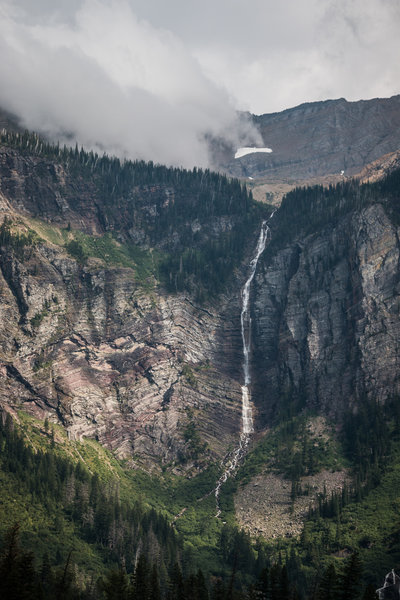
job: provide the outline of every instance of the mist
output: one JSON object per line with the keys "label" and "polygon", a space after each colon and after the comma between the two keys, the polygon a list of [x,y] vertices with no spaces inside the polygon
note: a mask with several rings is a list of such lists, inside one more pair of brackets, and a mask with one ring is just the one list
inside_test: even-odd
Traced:
{"label": "mist", "polygon": [[249,122],[238,116],[229,93],[207,78],[198,62],[177,35],[137,17],[128,2],[123,0],[85,0],[71,15],[33,19],[22,9],[3,2],[0,8],[0,106],[18,116],[22,126],[40,132],[55,141],[79,145],[125,158],[151,160],[164,164],[188,167],[210,165],[207,138],[221,138],[234,149],[242,145],[261,144],[261,139]]}

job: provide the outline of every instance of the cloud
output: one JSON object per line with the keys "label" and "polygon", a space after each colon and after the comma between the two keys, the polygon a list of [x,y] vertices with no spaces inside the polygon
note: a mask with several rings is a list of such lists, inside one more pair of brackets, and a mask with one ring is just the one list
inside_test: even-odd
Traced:
{"label": "cloud", "polygon": [[54,139],[76,138],[83,145],[124,156],[183,166],[207,165],[209,158],[205,136],[222,137],[233,145],[258,142],[257,133],[239,119],[227,93],[205,76],[201,67],[177,35],[137,17],[126,0],[86,0],[71,19],[49,19],[43,24],[6,4],[0,9],[0,75],[2,83],[0,91],[0,105],[20,116],[26,126],[42,131]]}
{"label": "cloud", "polygon": [[236,117],[235,108],[260,113],[278,111],[304,102],[343,97],[354,100],[389,96],[400,92],[400,5],[398,0],[289,0],[279,3],[274,0],[168,0],[18,0],[0,0],[0,104],[22,115],[27,126],[44,129],[55,138],[68,131],[86,146],[96,146],[121,155],[186,166],[208,164],[208,151],[204,136],[222,137],[235,146],[261,144],[254,131]]}
{"label": "cloud", "polygon": [[237,44],[231,42],[236,30],[236,22],[230,26],[230,32],[208,40],[206,44],[198,43],[196,55],[204,70],[211,79],[222,82],[242,107],[261,113],[277,111],[309,101],[343,97],[352,100],[389,96],[400,93],[400,35],[400,3],[396,0],[289,0],[280,4],[267,0],[262,4],[257,0],[247,0],[248,19],[242,19],[242,35],[237,37]]}

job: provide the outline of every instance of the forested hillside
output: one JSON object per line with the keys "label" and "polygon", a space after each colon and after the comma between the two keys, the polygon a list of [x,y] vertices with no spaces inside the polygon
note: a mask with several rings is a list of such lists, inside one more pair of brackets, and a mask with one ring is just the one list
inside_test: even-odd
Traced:
{"label": "forested hillside", "polygon": [[[357,599],[365,589],[365,599],[374,598],[372,583],[380,569],[387,568],[387,559],[396,560],[396,549],[392,549],[384,562],[381,557],[374,567],[368,555],[369,544],[379,544],[374,553],[375,561],[384,547],[373,534],[363,535],[358,544],[350,515],[370,510],[379,478],[361,490],[347,490],[339,497],[321,498],[317,510],[310,514],[300,540],[252,541],[248,535],[234,526],[229,509],[225,513],[228,523],[215,519],[211,503],[203,507],[195,499],[212,485],[212,474],[202,481],[182,483],[174,492],[161,489],[169,481],[138,474],[133,479],[126,467],[120,466],[110,457],[80,445],[78,453],[48,422],[39,423],[23,417],[19,426],[3,415],[0,433],[2,490],[0,512],[3,528],[0,555],[0,588],[3,598],[51,598],[111,599],[116,598],[157,600],[162,598],[188,600],[193,597],[214,600],[254,597],[271,600],[311,597],[313,587],[321,600],[334,590],[335,597]],[[185,518],[181,510],[177,518],[171,518],[171,508],[177,510],[183,500],[192,515]],[[248,465],[255,462],[251,454],[238,475],[237,482],[249,474]],[[389,480],[384,475],[382,501],[385,506]],[[168,508],[163,514],[151,507],[152,503]],[[343,547],[344,539],[346,551],[342,557],[336,550]],[[355,458],[354,466],[363,468],[361,459]]]}
{"label": "forested hillside", "polygon": [[[262,216],[268,212],[264,207],[253,202],[245,186],[237,180],[207,170],[195,169],[191,171],[141,161],[131,162],[87,152],[82,149],[53,146],[34,134],[27,132],[23,134],[4,132],[0,139],[2,144],[19,152],[30,163],[23,170],[30,175],[21,183],[25,190],[24,207],[34,216],[79,229],[100,234],[111,232],[122,240],[131,244],[160,249],[157,273],[170,292],[188,290],[201,301],[222,291],[235,267],[239,265],[249,240]],[[2,191],[12,200],[18,200],[19,187],[11,172],[15,154],[8,155],[3,148]],[[74,251],[81,259],[85,259],[85,250],[76,246]]]}
{"label": "forested hillside", "polygon": [[[82,150],[49,145],[35,135],[3,133],[0,151],[0,292],[1,296],[0,365],[1,528],[0,587],[5,598],[179,599],[229,600],[247,598],[369,600],[389,569],[398,567],[399,405],[398,353],[399,325],[399,170],[370,185],[347,180],[333,187],[299,188],[287,195],[269,223],[272,236],[258,263],[251,291],[251,364],[255,430],[242,463],[220,492],[221,517],[216,517],[215,486],[238,445],[242,424],[241,397],[243,350],[240,291],[247,277],[261,222],[269,216],[269,207],[256,204],[240,182],[206,170],[185,171],[142,162],[126,162]],[[272,483],[278,491],[276,497],[266,496]]]}

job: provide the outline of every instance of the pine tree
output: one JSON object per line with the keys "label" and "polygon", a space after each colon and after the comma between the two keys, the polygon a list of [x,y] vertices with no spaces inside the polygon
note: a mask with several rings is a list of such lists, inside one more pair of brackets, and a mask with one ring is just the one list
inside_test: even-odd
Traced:
{"label": "pine tree", "polygon": [[225,600],[226,596],[226,590],[223,582],[221,579],[217,579],[213,586],[211,594],[211,600]]}
{"label": "pine tree", "polygon": [[284,564],[281,570],[279,586],[280,589],[279,594],[279,600],[289,600],[290,596],[290,592],[288,574],[286,566]]}
{"label": "pine tree", "polygon": [[0,557],[0,598],[6,600],[34,600],[39,597],[39,582],[33,564],[33,556],[31,553],[22,551],[19,542],[19,524],[15,524],[6,532],[4,547]]}
{"label": "pine tree", "polygon": [[170,574],[167,598],[169,600],[187,600],[184,592],[184,583],[182,573],[179,564],[175,563]]}
{"label": "pine tree", "polygon": [[103,581],[101,586],[105,594],[107,600],[128,600],[128,578],[124,569],[121,566],[120,568],[109,571],[106,577]]}
{"label": "pine tree", "polygon": [[280,587],[281,579],[281,568],[278,564],[274,564],[270,570],[270,596],[271,600],[280,600],[281,586]]}
{"label": "pine tree", "polygon": [[161,600],[161,596],[159,578],[157,566],[153,564],[150,581],[149,590],[149,596],[150,600]]}
{"label": "pine tree", "polygon": [[209,600],[209,596],[207,587],[206,585],[204,576],[202,571],[199,569],[196,575],[195,581],[196,583],[196,592],[195,599],[198,600]]}
{"label": "pine tree", "polygon": [[319,583],[316,596],[317,600],[337,600],[338,596],[338,580],[335,568],[333,564],[330,564],[325,570]]}
{"label": "pine tree", "polygon": [[340,600],[356,600],[360,597],[361,593],[362,565],[358,553],[354,552],[348,560],[344,568],[340,583]]}
{"label": "pine tree", "polygon": [[54,595],[54,589],[55,579],[53,571],[51,567],[49,556],[47,552],[43,556],[42,563],[40,571],[40,583],[46,597],[50,597]]}
{"label": "pine tree", "polygon": [[372,584],[368,584],[365,589],[364,593],[362,597],[362,600],[378,600],[378,595],[376,591],[375,586]]}
{"label": "pine tree", "polygon": [[269,597],[270,587],[270,583],[269,570],[266,566],[261,572],[259,576],[257,584],[257,588],[259,592],[261,600],[267,600]]}

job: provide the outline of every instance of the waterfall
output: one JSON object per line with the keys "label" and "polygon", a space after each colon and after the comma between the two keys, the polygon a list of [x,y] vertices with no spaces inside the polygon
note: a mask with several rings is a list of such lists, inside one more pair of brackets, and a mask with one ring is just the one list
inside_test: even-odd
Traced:
{"label": "waterfall", "polygon": [[[219,495],[222,486],[235,471],[241,459],[244,455],[247,446],[249,442],[250,436],[253,431],[253,421],[250,386],[251,386],[250,361],[251,339],[250,293],[251,284],[255,274],[258,261],[265,248],[267,240],[270,236],[270,230],[267,221],[263,221],[257,244],[255,255],[250,264],[250,274],[243,288],[241,295],[242,302],[241,317],[241,330],[243,353],[243,369],[244,383],[241,387],[242,401],[242,430],[238,446],[233,452],[230,459],[226,464],[226,468],[217,483],[215,490],[215,495],[217,506],[216,518],[221,514],[219,506]],[[274,213],[270,216],[271,219]]]}
{"label": "waterfall", "polygon": [[376,590],[377,595],[378,593],[379,600],[389,600],[397,598],[400,598],[400,578],[393,570],[386,575],[383,587]]}

